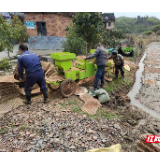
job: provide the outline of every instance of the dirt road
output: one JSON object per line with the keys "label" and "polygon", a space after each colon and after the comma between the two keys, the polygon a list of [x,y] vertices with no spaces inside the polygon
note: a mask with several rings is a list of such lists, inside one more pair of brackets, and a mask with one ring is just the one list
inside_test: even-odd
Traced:
{"label": "dirt road", "polygon": [[[10,55],[11,57],[16,55],[19,50],[18,49],[19,45],[18,44],[14,46],[13,53],[10,53]],[[7,58],[8,56],[8,55],[7,51],[2,51],[4,52],[0,52],[0,60],[4,58]]]}
{"label": "dirt road", "polygon": [[[38,55],[50,55],[51,53],[62,52],[62,50],[31,50],[33,49],[29,50],[29,51],[34,53]],[[18,50],[19,44],[15,44],[17,45],[14,45],[13,53],[10,53],[10,57],[12,57],[16,55],[18,53],[19,49]],[[3,58],[7,58],[8,56],[7,51],[2,51],[4,52],[0,52],[0,60]],[[25,44],[28,46],[28,45],[26,42]]]}

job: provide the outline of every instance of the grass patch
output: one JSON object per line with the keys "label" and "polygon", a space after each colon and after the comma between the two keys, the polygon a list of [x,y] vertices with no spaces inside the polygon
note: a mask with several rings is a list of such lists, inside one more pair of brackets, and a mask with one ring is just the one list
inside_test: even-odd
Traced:
{"label": "grass patch", "polygon": [[65,108],[66,106],[66,104],[64,103],[60,103],[61,106]]}
{"label": "grass patch", "polygon": [[110,92],[116,89],[115,88],[114,86],[108,86],[104,89],[108,92]]}
{"label": "grass patch", "polygon": [[118,115],[119,115],[119,112],[115,111],[115,114]]}
{"label": "grass patch", "polygon": [[81,110],[81,108],[79,107],[73,107],[72,110],[74,112],[80,112]]}
{"label": "grass patch", "polygon": [[116,85],[119,86],[122,84],[123,80],[124,79],[120,79],[118,78],[116,82]]}
{"label": "grass patch", "polygon": [[120,87],[122,85],[123,79],[119,79],[119,78],[116,80],[108,83],[107,87],[105,87],[105,89],[109,94],[109,92],[117,90],[119,86]]}
{"label": "grass patch", "polygon": [[123,66],[123,70],[125,71],[125,74],[127,74],[131,71],[126,70]]}
{"label": "grass patch", "polygon": [[114,119],[116,116],[116,115],[109,112],[109,111],[105,111],[101,113],[102,117],[104,117],[110,120]]}
{"label": "grass patch", "polygon": [[0,134],[3,134],[7,132],[7,130],[4,130],[0,128]]}
{"label": "grass patch", "polygon": [[68,100],[68,105],[77,105],[78,103],[78,101],[76,101]]}
{"label": "grass patch", "polygon": [[[134,76],[133,75],[133,74],[130,70],[130,72],[124,69],[125,71],[125,77],[127,77],[123,79],[121,76],[120,72],[119,74],[119,78],[116,80],[114,80],[110,82],[108,82],[106,88],[105,86],[105,90],[109,93],[113,91],[114,91],[118,90],[121,86],[125,85],[129,88],[131,84],[132,81],[130,77]],[[112,77],[110,78],[114,79],[115,75],[116,74],[108,73],[105,75]]]}
{"label": "grass patch", "polygon": [[95,115],[89,115],[89,114],[85,112],[83,113],[87,115],[91,118],[100,120],[103,119],[114,120],[112,119],[116,118],[116,114],[114,113],[112,113],[104,109],[101,108],[100,107]]}
{"label": "grass patch", "polygon": [[27,127],[24,125],[23,125],[19,128],[20,132],[21,130],[25,130]]}
{"label": "grass patch", "polygon": [[134,75],[132,74],[134,73],[130,72],[128,74],[130,77]]}
{"label": "grass patch", "polygon": [[127,87],[130,87],[130,85],[132,81],[130,78],[125,78],[123,81],[125,85],[126,83]]}
{"label": "grass patch", "polygon": [[14,129],[14,122],[12,122],[11,129]]}

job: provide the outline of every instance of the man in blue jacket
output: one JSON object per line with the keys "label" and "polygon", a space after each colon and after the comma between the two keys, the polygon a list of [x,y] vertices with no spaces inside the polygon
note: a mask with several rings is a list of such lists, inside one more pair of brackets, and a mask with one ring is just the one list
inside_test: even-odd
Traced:
{"label": "man in blue jacket", "polygon": [[38,84],[43,94],[44,98],[44,103],[46,103],[48,98],[48,91],[46,85],[45,76],[42,68],[41,63],[38,56],[35,54],[28,51],[28,47],[26,45],[22,44],[19,47],[19,51],[21,55],[18,58],[18,72],[22,82],[23,80],[23,69],[25,69],[26,77],[25,88],[26,98],[26,102],[27,104],[31,104],[31,93],[33,85],[36,83]]}
{"label": "man in blue jacket", "polygon": [[91,59],[96,57],[97,72],[96,73],[95,77],[94,86],[93,90],[95,91],[98,87],[99,81],[101,78],[101,85],[100,85],[102,89],[104,86],[105,81],[104,77],[105,73],[105,69],[107,61],[107,53],[103,47],[99,44],[97,44],[97,48],[95,52],[91,55],[85,58],[87,59]]}

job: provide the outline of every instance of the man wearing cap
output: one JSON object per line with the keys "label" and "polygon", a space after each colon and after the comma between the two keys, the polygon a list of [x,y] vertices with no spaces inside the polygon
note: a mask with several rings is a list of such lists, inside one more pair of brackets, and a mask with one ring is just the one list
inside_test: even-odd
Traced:
{"label": "man wearing cap", "polygon": [[121,72],[121,74],[124,79],[124,70],[123,72],[124,61],[123,56],[119,54],[118,55],[116,50],[115,50],[113,51],[112,52],[112,56],[107,59],[109,59],[113,58],[113,62],[115,63],[115,78],[113,79],[118,79],[119,69]]}
{"label": "man wearing cap", "polygon": [[105,69],[107,61],[107,53],[103,47],[99,44],[97,44],[97,48],[95,52],[91,55],[85,58],[87,59],[91,59],[96,58],[97,71],[95,77],[94,86],[93,90],[95,91],[98,87],[99,81],[101,78],[101,85],[100,85],[102,89],[104,86],[105,81],[104,77],[105,73]]}
{"label": "man wearing cap", "polygon": [[21,79],[20,80],[20,81],[24,81],[23,78],[23,69],[25,69],[26,77],[25,87],[26,99],[26,104],[31,104],[31,91],[34,84],[37,83],[39,86],[43,94],[44,98],[44,103],[46,103],[48,98],[48,92],[46,85],[45,76],[42,68],[41,63],[38,56],[35,54],[28,51],[28,47],[26,45],[22,44],[20,44],[19,47],[19,51],[21,55],[18,58],[18,72]]}

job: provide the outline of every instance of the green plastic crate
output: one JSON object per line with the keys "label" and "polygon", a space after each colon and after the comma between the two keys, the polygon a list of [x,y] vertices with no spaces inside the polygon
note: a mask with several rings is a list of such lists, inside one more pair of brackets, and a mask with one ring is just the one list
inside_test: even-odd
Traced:
{"label": "green plastic crate", "polygon": [[86,78],[90,77],[94,75],[95,75],[97,68],[97,66],[91,62],[86,62]]}
{"label": "green plastic crate", "polygon": [[61,61],[55,60],[55,66],[56,66],[60,69],[64,71],[71,70],[72,68],[72,60]]}
{"label": "green plastic crate", "polygon": [[79,80],[85,79],[86,77],[86,70],[80,70],[79,73]]}
{"label": "green plastic crate", "polygon": [[90,52],[92,54],[97,50],[95,49],[91,49]]}
{"label": "green plastic crate", "polygon": [[[86,65],[86,61],[81,59],[78,59],[78,57],[74,64],[74,67],[81,69],[85,69]],[[88,60],[87,59],[87,61],[88,61]]]}
{"label": "green plastic crate", "polygon": [[76,54],[68,52],[62,52],[58,53],[51,53],[50,57],[55,60],[62,61],[68,60],[72,60],[76,58]]}
{"label": "green plastic crate", "polygon": [[65,77],[66,79],[70,79],[74,80],[79,79],[79,70],[77,70],[71,69],[73,70],[65,71]]}
{"label": "green plastic crate", "polygon": [[71,70],[72,68],[72,60],[76,58],[76,54],[67,52],[62,52],[58,53],[51,53],[50,57],[53,59],[54,59],[55,63],[55,64],[58,68],[63,70],[64,71]]}

